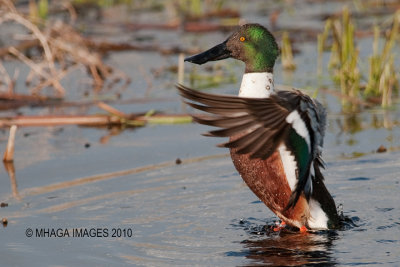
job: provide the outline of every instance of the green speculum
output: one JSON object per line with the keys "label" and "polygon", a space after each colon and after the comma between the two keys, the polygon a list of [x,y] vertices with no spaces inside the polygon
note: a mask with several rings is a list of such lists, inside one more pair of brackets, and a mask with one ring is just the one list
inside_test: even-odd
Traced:
{"label": "green speculum", "polygon": [[309,164],[309,151],[308,146],[304,138],[297,134],[294,129],[291,129],[289,133],[289,137],[290,143],[294,145],[293,146],[292,148],[297,160],[299,171],[299,177],[303,177],[306,173],[308,164]]}

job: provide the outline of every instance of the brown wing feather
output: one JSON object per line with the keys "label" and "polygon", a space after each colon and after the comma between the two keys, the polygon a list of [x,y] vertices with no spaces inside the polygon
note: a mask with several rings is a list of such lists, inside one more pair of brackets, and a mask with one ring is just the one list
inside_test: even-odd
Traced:
{"label": "brown wing feather", "polygon": [[237,152],[243,154],[249,153],[253,159],[255,157],[264,159],[270,156],[285,137],[289,125],[285,120],[288,115],[291,111],[281,97],[276,95],[272,95],[268,98],[243,98],[235,96],[230,96],[210,94],[193,90],[182,85],[178,85],[177,87],[181,96],[189,100],[185,102],[192,107],[216,115],[213,117],[205,119],[200,116],[193,115],[195,121],[202,124],[219,127],[220,129],[208,132],[206,135],[220,137],[228,137],[241,134],[241,137],[231,142],[220,144],[222,146],[232,148],[238,148]]}

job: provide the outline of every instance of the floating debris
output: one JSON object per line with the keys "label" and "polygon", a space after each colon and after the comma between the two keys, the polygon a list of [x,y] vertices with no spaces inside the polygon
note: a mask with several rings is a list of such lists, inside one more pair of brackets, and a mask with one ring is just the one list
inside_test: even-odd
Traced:
{"label": "floating debris", "polygon": [[376,151],[378,153],[382,153],[387,152],[387,148],[385,146],[381,145]]}

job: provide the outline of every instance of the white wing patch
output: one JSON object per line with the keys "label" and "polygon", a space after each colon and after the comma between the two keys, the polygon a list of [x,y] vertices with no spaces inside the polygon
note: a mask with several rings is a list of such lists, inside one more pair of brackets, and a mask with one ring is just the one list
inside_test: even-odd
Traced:
{"label": "white wing patch", "polygon": [[278,148],[285,173],[287,180],[291,190],[292,192],[295,188],[297,183],[297,179],[296,175],[297,165],[294,157],[284,144],[281,144]]}
{"label": "white wing patch", "polygon": [[304,138],[308,146],[309,153],[311,151],[310,142],[310,137],[306,126],[304,122],[301,118],[300,115],[297,110],[293,110],[286,118],[286,122],[292,125],[293,129],[297,132],[297,134]]}
{"label": "white wing patch", "polygon": [[[310,135],[304,122],[301,118],[300,115],[297,110],[293,110],[286,118],[286,122],[287,122],[292,125],[293,129],[295,130],[297,134],[304,138],[307,144],[308,150],[310,154],[311,152]],[[312,186],[312,176],[315,176],[314,171],[315,170],[311,167],[309,176],[307,178],[306,185],[305,183],[304,191],[307,195],[311,194],[313,189]]]}

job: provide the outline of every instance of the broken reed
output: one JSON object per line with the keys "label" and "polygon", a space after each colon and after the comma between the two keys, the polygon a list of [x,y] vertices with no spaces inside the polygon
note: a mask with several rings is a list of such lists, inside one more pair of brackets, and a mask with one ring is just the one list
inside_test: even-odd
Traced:
{"label": "broken reed", "polygon": [[282,41],[281,54],[282,66],[284,70],[294,70],[296,69],[296,65],[294,62],[293,57],[292,48],[288,32],[284,31],[282,35]]}
{"label": "broken reed", "polygon": [[[383,107],[387,107],[391,105],[391,96],[394,88],[398,88],[398,80],[395,72],[394,63],[394,57],[392,49],[398,36],[400,11],[397,11],[394,16],[392,27],[389,35],[385,42],[384,47],[381,53],[378,52],[380,31],[377,25],[374,29],[373,55],[369,59],[369,74],[365,90],[359,91],[363,86],[360,85],[361,75],[358,67],[359,51],[355,43],[355,26],[351,19],[350,12],[346,6],[342,12],[342,18],[331,18],[326,21],[323,33],[318,36],[318,69],[321,70],[322,54],[326,46],[328,37],[332,36],[332,43],[330,47],[331,54],[328,66],[332,73],[333,80],[340,85],[342,94],[346,97],[357,98],[362,97],[368,100],[370,97],[378,97],[383,98],[381,102]],[[349,109],[354,111],[358,108],[350,103],[343,97],[342,106],[347,110]]]}

